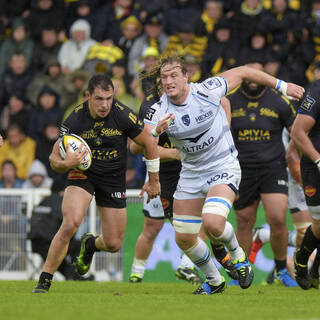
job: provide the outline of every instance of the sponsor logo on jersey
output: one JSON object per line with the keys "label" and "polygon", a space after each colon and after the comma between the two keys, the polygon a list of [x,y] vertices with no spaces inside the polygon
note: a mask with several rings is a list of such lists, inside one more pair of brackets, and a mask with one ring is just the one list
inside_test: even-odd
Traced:
{"label": "sponsor logo on jersey", "polygon": [[207,112],[202,114],[195,118],[196,122],[199,123],[200,123],[206,120],[207,119],[211,118],[213,115],[213,111],[211,110]]}
{"label": "sponsor logo on jersey", "polygon": [[209,137],[208,139],[201,144],[199,144],[192,146],[183,146],[183,150],[188,153],[191,153],[200,151],[206,148],[211,145],[214,141],[214,139],[213,137]]}
{"label": "sponsor logo on jersey", "polygon": [[214,89],[222,86],[222,85],[219,79],[217,78],[210,78],[201,83],[205,86],[203,87],[207,88],[208,90],[212,90]]}
{"label": "sponsor logo on jersey", "polygon": [[93,149],[92,152],[92,158],[95,159],[100,160],[104,160],[108,159],[109,160],[113,160],[117,158],[118,158],[118,151],[115,149],[111,150],[107,150]]}
{"label": "sponsor logo on jersey", "polygon": [[288,182],[284,180],[278,180],[277,183],[279,185],[288,186]]}
{"label": "sponsor logo on jersey", "polygon": [[238,141],[269,141],[271,138],[270,132],[269,130],[257,129],[244,129],[238,131]]}
{"label": "sponsor logo on jersey", "polygon": [[60,129],[60,133],[59,134],[60,138],[64,135],[68,133],[69,131],[70,130],[66,127],[62,125],[61,125]]}
{"label": "sponsor logo on jersey", "polygon": [[152,120],[152,118],[154,114],[156,111],[154,108],[150,107],[148,110],[148,111],[145,116],[145,119],[150,120]]}
{"label": "sponsor logo on jersey", "polygon": [[231,112],[231,117],[233,118],[242,117],[246,116],[246,111],[242,108],[238,109],[236,109]]}
{"label": "sponsor logo on jersey", "polygon": [[109,128],[102,128],[101,131],[101,136],[120,136],[122,135],[122,131],[117,129]]}
{"label": "sponsor logo on jersey", "polygon": [[208,95],[205,94],[199,91],[197,91],[197,95],[198,94],[203,97],[208,98]]}
{"label": "sponsor logo on jersey", "polygon": [[95,122],[94,127],[94,128],[99,127],[103,127],[104,123],[104,121],[99,121],[101,122]]}
{"label": "sponsor logo on jersey", "polygon": [[254,122],[256,119],[256,114],[254,113],[250,113],[248,116],[251,122]]}
{"label": "sponsor logo on jersey", "polygon": [[187,113],[185,116],[184,114],[181,118],[184,125],[189,126],[190,124],[190,117]]}
{"label": "sponsor logo on jersey", "polygon": [[162,205],[162,206],[164,210],[168,208],[169,208],[170,204],[170,201],[164,198],[160,198]]}
{"label": "sponsor logo on jersey", "polygon": [[113,198],[123,199],[126,198],[126,193],[124,192],[112,192],[111,195],[112,199]]}
{"label": "sponsor logo on jersey", "polygon": [[316,102],[315,99],[314,99],[308,95],[307,95],[303,101],[301,105],[301,108],[306,110],[309,111],[311,110],[314,103]]}
{"label": "sponsor logo on jersey", "polygon": [[223,179],[227,180],[231,179],[234,175],[229,175],[229,173],[225,172],[224,173],[218,174],[212,177],[210,178],[212,179],[207,180],[207,182],[209,185],[219,180],[225,180]]}
{"label": "sponsor logo on jersey", "polygon": [[317,191],[318,190],[314,187],[309,185],[308,184],[305,188],[304,192],[307,197],[311,197],[315,195]]}
{"label": "sponsor logo on jersey", "polygon": [[275,111],[268,108],[261,108],[260,111],[260,115],[263,116],[277,118],[279,118],[279,116]]}
{"label": "sponsor logo on jersey", "polygon": [[87,178],[87,177],[83,172],[83,171],[76,170],[72,170],[68,173],[68,177],[66,177],[70,180],[86,180]]}

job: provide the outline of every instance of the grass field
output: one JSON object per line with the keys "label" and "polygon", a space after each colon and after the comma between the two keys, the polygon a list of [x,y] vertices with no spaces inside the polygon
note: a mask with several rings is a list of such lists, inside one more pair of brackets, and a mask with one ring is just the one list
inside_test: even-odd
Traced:
{"label": "grass field", "polygon": [[267,286],[255,285],[246,290],[242,290],[238,287],[228,287],[224,293],[208,296],[197,296],[190,294],[196,287],[186,283],[147,283],[135,284],[112,282],[54,282],[49,294],[30,294],[35,285],[35,281],[0,281],[0,320],[31,320],[43,319],[47,320],[56,319],[80,320],[85,319],[89,320],[104,319],[116,320],[121,319],[136,319],[189,320],[209,319],[216,320],[250,319],[263,320],[320,320],[320,292],[316,290],[303,291],[299,288],[286,288],[279,285],[271,285]]}

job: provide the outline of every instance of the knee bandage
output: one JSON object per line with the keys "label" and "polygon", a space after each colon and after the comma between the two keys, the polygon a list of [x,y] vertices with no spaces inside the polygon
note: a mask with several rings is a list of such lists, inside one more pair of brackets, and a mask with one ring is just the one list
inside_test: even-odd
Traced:
{"label": "knee bandage", "polygon": [[316,220],[320,220],[320,206],[308,206],[313,219]]}
{"label": "knee bandage", "polygon": [[180,215],[173,213],[173,226],[176,232],[190,234],[198,234],[200,230],[202,221],[201,217],[194,216]]}
{"label": "knee bandage", "polygon": [[232,206],[232,205],[229,199],[222,197],[210,197],[205,200],[205,203],[203,207],[202,214],[214,214],[222,216],[226,218],[227,218]]}

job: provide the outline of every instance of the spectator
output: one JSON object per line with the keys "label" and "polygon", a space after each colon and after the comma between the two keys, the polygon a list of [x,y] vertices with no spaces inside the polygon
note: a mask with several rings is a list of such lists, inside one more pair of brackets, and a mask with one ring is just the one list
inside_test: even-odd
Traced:
{"label": "spectator", "polygon": [[219,0],[206,0],[205,3],[204,8],[200,15],[195,19],[195,26],[196,34],[199,36],[205,36],[209,37],[212,33],[215,27],[215,26],[219,21],[223,13],[223,1]]}
{"label": "spectator", "polygon": [[188,0],[175,0],[173,6],[164,11],[165,26],[165,30],[166,34],[170,35],[174,35],[178,32],[177,28],[179,23],[183,21],[193,24],[196,16],[200,15],[201,9],[198,1]]}
{"label": "spectator", "polygon": [[6,131],[11,124],[16,123],[21,127],[24,132],[26,132],[30,115],[30,105],[28,101],[22,93],[17,91],[12,95],[10,97],[8,103],[4,108],[1,114],[0,121],[1,130]]}
{"label": "spectator", "polygon": [[31,8],[30,12],[26,18],[26,21],[31,31],[31,35],[35,43],[40,43],[42,30],[49,26],[53,28],[58,31],[59,35],[58,37],[61,42],[65,38],[64,25],[64,13],[62,9],[57,5],[58,1],[56,0],[36,0],[36,7]]}
{"label": "spectator", "polygon": [[12,55],[10,62],[10,67],[8,71],[4,74],[2,78],[2,82],[0,85],[0,110],[8,103],[10,96],[14,95],[18,91],[24,96],[26,96],[26,91],[32,79],[33,75],[30,68],[27,68],[24,54],[21,52],[17,52]]}
{"label": "spectator", "polygon": [[16,167],[14,163],[10,160],[5,160],[2,164],[2,180],[0,180],[0,188],[9,188],[18,189],[22,188],[23,180],[17,178],[16,173]]}
{"label": "spectator", "polygon": [[36,159],[35,159],[31,165],[29,169],[27,178],[24,182],[22,186],[22,188],[26,189],[29,188],[33,189],[38,188],[50,188],[53,182],[53,179],[49,177],[45,166],[40,160]]}
{"label": "spectator", "polygon": [[183,57],[186,65],[188,76],[189,74],[189,81],[192,82],[199,82],[202,77],[201,75],[200,60],[200,59],[190,54],[188,54]]}
{"label": "spectator", "polygon": [[53,60],[48,60],[42,72],[37,74],[33,79],[28,88],[27,93],[28,98],[33,105],[37,105],[37,101],[39,94],[41,90],[45,85],[53,89],[57,93],[59,97],[63,108],[68,106],[63,100],[64,95],[65,91],[65,82],[66,76],[62,73],[60,65],[57,59],[51,59]]}
{"label": "spectator", "polygon": [[4,141],[3,145],[0,149],[0,168],[5,160],[11,160],[15,165],[17,169],[17,178],[25,180],[27,177],[29,168],[33,161],[35,157],[36,143],[33,139],[25,135],[21,128],[16,124],[11,124],[7,131],[7,137]]}
{"label": "spectator", "polygon": [[130,76],[134,78],[138,78],[138,75],[141,70],[141,58],[144,52],[147,48],[151,46],[156,48],[161,54],[166,47],[168,42],[168,37],[163,31],[163,14],[152,15],[154,16],[149,15],[146,19],[144,27],[144,33],[134,41],[129,53],[128,68],[128,72]]}
{"label": "spectator", "polygon": [[216,25],[214,31],[210,36],[208,42],[208,46],[203,56],[201,64],[201,71],[203,79],[213,76],[219,75],[220,73],[238,65],[239,55],[239,47],[238,42],[233,39],[232,35],[233,27],[232,23],[230,19],[222,18]]}
{"label": "spectator", "polygon": [[26,62],[26,66],[29,67],[31,64],[34,47],[33,41],[29,38],[26,26],[22,19],[18,18],[15,18],[12,23],[12,35],[4,40],[0,48],[0,76],[5,72],[11,58],[14,53],[19,51],[24,53],[25,58]]}
{"label": "spectator", "polygon": [[35,73],[42,72],[49,60],[50,61],[58,58],[58,53],[61,47],[61,43],[58,39],[58,34],[56,30],[52,27],[46,27],[42,30],[41,37],[41,41],[38,43],[36,45],[33,57],[33,69]]}
{"label": "spectator", "polygon": [[[81,68],[85,60],[91,46],[92,46],[97,42],[91,38],[90,39],[91,28],[89,24],[86,20],[80,19],[73,23],[70,29],[70,39],[63,43],[60,50],[58,54],[58,59],[62,68],[63,73],[67,74],[77,69]],[[46,0],[39,0],[42,1],[48,1]]]}
{"label": "spectator", "polygon": [[51,88],[45,84],[38,95],[37,104],[32,111],[30,116],[28,133],[34,140],[38,141],[44,128],[47,122],[51,122],[60,123],[63,115],[63,112],[60,106],[60,101],[59,97],[55,91]]}
{"label": "spectator", "polygon": [[121,22],[120,27],[122,34],[117,43],[116,44],[123,52],[125,56],[126,59],[128,59],[129,52],[133,44],[135,39],[138,37],[142,30],[142,25],[138,19],[133,15],[131,15]]}
{"label": "spectator", "polygon": [[169,36],[169,41],[163,53],[164,56],[175,54],[182,56],[189,54],[195,57],[200,61],[206,49],[207,45],[207,36],[195,36],[195,30],[193,24],[189,21],[179,21],[179,23],[177,26],[177,34]]}

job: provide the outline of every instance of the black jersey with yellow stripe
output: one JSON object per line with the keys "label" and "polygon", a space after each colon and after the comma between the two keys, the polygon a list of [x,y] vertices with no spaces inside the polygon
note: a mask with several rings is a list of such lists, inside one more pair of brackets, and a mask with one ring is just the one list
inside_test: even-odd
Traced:
{"label": "black jersey with yellow stripe", "polygon": [[91,167],[85,173],[85,175],[98,181],[104,180],[109,177],[125,176],[127,153],[127,137],[133,139],[143,131],[143,124],[134,113],[131,109],[114,99],[110,112],[106,118],[95,119],[90,115],[88,102],[85,102],[76,107],[69,117],[65,120],[61,126],[60,135],[71,133],[78,135],[86,141],[91,150],[93,159]]}
{"label": "black jersey with yellow stripe", "polygon": [[231,129],[236,147],[239,153],[238,157],[242,167],[252,167],[273,165],[276,161],[280,165],[286,166],[285,157],[285,150],[282,141],[282,131],[284,127],[290,127],[294,120],[296,112],[289,100],[273,89],[266,87],[258,97],[248,97],[241,88],[227,96],[231,104]]}

